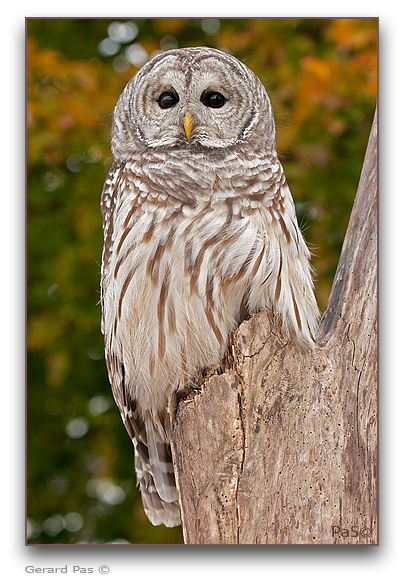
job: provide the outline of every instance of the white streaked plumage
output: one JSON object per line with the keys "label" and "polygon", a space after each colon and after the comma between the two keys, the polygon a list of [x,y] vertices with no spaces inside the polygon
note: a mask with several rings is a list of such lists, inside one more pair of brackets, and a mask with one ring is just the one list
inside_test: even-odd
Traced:
{"label": "white streaked plumage", "polygon": [[[313,288],[308,250],[297,224],[293,201],[276,151],[274,120],[270,101],[261,83],[247,67],[230,55],[208,48],[171,50],[157,56],[143,67],[126,86],[115,108],[112,129],[112,150],[114,162],[105,182],[101,203],[104,233],[101,294],[107,367],[114,396],[135,447],[135,467],[146,513],[152,523],[172,526],[180,523],[180,518],[166,425],[166,411],[169,395],[194,376],[198,369],[221,362],[231,332],[242,319],[263,307],[273,308],[281,320],[286,334],[294,335],[302,346],[312,345],[318,314]],[[192,128],[187,138],[185,118],[192,115]],[[162,108],[162,98],[168,92],[172,105]]]}

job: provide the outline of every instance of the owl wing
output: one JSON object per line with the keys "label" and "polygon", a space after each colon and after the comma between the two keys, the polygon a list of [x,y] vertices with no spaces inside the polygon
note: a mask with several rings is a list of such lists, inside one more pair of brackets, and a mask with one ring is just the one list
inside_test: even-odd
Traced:
{"label": "owl wing", "polygon": [[[114,399],[120,411],[124,425],[133,443],[135,451],[135,469],[145,511],[150,521],[155,525],[163,523],[169,527],[180,525],[180,515],[169,441],[167,436],[165,419],[156,418],[151,411],[141,412],[128,386],[123,363],[114,351],[114,339],[112,334],[109,338],[105,338],[105,356],[109,378]],[[103,300],[105,283],[104,278],[108,270],[109,264],[113,250],[113,239],[115,210],[119,200],[119,195],[122,191],[122,167],[114,164],[108,173],[101,196],[101,210],[103,218],[104,245],[102,260],[101,295],[102,317],[101,329],[104,335],[105,308]]]}
{"label": "owl wing", "polygon": [[102,255],[101,274],[101,305],[102,309],[101,326],[101,331],[104,335],[104,322],[105,314],[103,296],[103,285],[104,277],[108,268],[113,248],[114,209],[116,204],[118,187],[120,181],[121,169],[114,163],[109,171],[105,180],[101,196],[101,200],[100,204],[103,221],[103,236],[104,242]]}
{"label": "owl wing", "polygon": [[294,331],[298,342],[304,346],[312,346],[319,315],[317,303],[314,295],[312,275],[312,268],[310,264],[310,253],[297,222],[294,203],[281,166],[279,163],[280,175],[273,185],[274,193],[265,203],[267,221],[264,235],[267,251],[266,270],[263,274],[263,279],[254,281],[251,286],[250,306],[256,310],[263,306],[271,307],[272,302],[276,311],[281,317],[285,330],[289,332]]}

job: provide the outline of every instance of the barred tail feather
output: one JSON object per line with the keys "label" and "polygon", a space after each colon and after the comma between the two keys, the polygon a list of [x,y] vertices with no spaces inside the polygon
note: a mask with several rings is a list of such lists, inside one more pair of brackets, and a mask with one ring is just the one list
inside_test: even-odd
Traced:
{"label": "barred tail feather", "polygon": [[167,502],[172,502],[177,500],[177,492],[175,483],[171,452],[169,442],[162,424],[159,420],[154,418],[149,410],[145,416],[145,425],[149,451],[150,466],[156,487],[157,492],[161,498]]}
{"label": "barred tail feather", "polygon": [[174,527],[181,524],[179,504],[177,500],[168,502],[161,498],[157,491],[153,475],[144,465],[140,457],[135,449],[135,467],[139,489],[140,489],[143,504],[146,515],[151,523],[156,526],[162,524],[168,527]]}
{"label": "barred tail feather", "polygon": [[181,523],[178,499],[169,442],[161,420],[155,418],[151,412],[147,411],[144,417],[145,436],[148,450],[146,459],[144,448],[135,439],[135,467],[146,515],[154,526],[163,523],[168,527],[172,527]]}

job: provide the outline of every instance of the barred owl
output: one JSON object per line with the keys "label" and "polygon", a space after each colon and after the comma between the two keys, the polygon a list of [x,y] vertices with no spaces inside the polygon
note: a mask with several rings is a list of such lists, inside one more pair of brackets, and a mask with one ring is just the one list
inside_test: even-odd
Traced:
{"label": "barred owl", "polygon": [[246,66],[231,55],[209,48],[174,49],[158,55],[140,69],[125,87],[114,109],[111,136],[113,163],[106,179],[101,198],[104,238],[101,284],[102,330],[105,340],[106,363],[114,397],[126,428],[134,444],[136,474],[146,514],[154,525],[174,526],[181,522],[166,422],[166,410],[170,394],[191,380],[199,369],[221,362],[231,332],[240,321],[263,307],[272,308],[282,321],[285,333],[294,336],[301,345],[311,345],[318,314],[313,288],[308,250],[297,223],[293,200],[277,155],[275,125],[270,100],[261,82]]}

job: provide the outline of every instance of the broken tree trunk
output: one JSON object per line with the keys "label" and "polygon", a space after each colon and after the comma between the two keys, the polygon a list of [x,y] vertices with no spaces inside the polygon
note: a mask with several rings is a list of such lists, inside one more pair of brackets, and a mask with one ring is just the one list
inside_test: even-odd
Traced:
{"label": "broken tree trunk", "polygon": [[302,350],[292,341],[284,338],[271,311],[264,310],[242,323],[232,336],[224,375],[210,377],[203,385],[202,391],[186,396],[173,395],[168,408],[172,450],[182,516],[184,540],[188,544],[378,544],[377,517],[377,114],[372,128],[361,177],[329,301],[318,330],[315,350]]}

